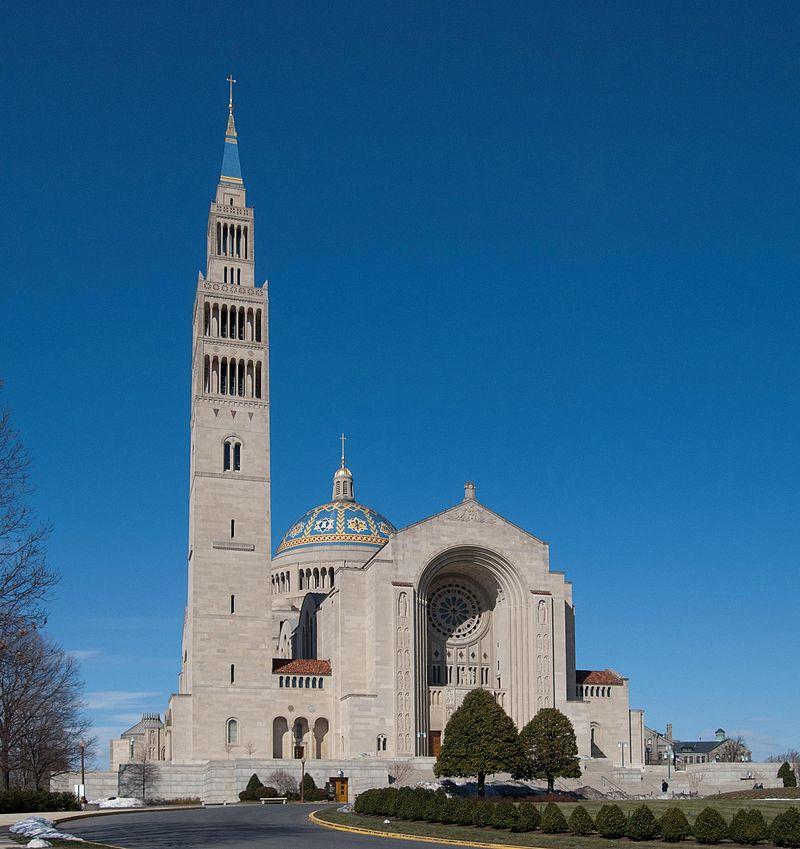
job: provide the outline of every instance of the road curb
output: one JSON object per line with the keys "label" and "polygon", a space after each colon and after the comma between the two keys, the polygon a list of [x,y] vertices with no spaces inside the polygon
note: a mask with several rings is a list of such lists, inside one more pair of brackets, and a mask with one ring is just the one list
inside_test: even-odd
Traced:
{"label": "road curb", "polygon": [[417,835],[412,835],[368,829],[328,822],[317,817],[315,812],[311,812],[308,817],[311,822],[319,826],[339,831],[386,838],[469,847],[476,847],[476,849],[537,849],[537,847],[525,846],[518,844],[487,843]]}

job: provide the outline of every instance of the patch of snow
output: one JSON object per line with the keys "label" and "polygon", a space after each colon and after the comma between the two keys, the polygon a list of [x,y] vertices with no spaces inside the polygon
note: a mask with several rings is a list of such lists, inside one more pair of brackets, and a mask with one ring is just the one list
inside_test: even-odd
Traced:
{"label": "patch of snow", "polygon": [[136,798],[126,798],[114,797],[113,798],[90,800],[90,804],[96,804],[101,808],[133,808],[144,807],[143,800]]}
{"label": "patch of snow", "polygon": [[45,849],[52,846],[52,844],[45,840],[40,838],[34,838],[27,843],[27,847],[30,849]]}
{"label": "patch of snow", "polygon": [[390,824],[390,820],[388,819],[384,819],[383,824]]}
{"label": "patch of snow", "polygon": [[9,829],[12,833],[31,838],[39,838],[43,840],[57,840],[83,842],[83,838],[78,837],[74,835],[58,831],[55,827],[55,822],[44,817],[28,817],[13,824]]}

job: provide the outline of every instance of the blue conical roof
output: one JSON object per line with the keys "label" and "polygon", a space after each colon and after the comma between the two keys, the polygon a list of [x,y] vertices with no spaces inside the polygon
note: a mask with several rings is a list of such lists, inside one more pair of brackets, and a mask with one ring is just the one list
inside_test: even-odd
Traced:
{"label": "blue conical roof", "polygon": [[225,139],[220,181],[239,185],[243,184],[238,149],[237,133],[235,127],[232,108],[229,113],[229,116]]}

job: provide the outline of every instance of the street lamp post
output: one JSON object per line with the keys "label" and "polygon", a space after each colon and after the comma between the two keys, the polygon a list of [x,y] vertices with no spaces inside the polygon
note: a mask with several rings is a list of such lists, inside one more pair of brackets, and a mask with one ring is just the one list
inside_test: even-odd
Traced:
{"label": "street lamp post", "polygon": [[79,743],[80,755],[81,777],[81,796],[80,801],[82,805],[87,803],[85,792],[85,758],[86,742],[82,740]]}
{"label": "street lamp post", "polygon": [[618,748],[620,748],[621,754],[621,766],[623,769],[625,765],[624,762],[624,751],[627,746],[627,742],[619,741],[618,744]]}
{"label": "street lamp post", "polygon": [[305,769],[306,759],[305,750],[303,747],[303,752],[301,758],[301,772],[300,795],[300,799],[301,803],[304,802],[304,787]]}
{"label": "street lamp post", "polygon": [[673,750],[671,746],[667,746],[666,751],[667,757],[667,761],[668,773],[667,777],[668,781],[671,775],[671,770],[672,754]]}

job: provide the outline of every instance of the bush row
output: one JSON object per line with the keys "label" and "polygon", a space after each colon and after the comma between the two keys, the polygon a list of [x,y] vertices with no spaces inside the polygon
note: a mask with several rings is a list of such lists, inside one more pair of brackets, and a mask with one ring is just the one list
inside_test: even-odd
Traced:
{"label": "bush row", "polygon": [[[255,772],[251,777],[245,789],[238,794],[240,801],[257,801],[262,798],[272,798],[280,796],[285,796],[292,801],[300,799],[300,788],[289,775],[289,781],[284,781],[283,792],[272,786],[263,786]],[[306,773],[302,781],[303,797],[305,801],[323,801],[328,799],[328,795],[325,789],[318,789],[311,774]],[[274,773],[272,777],[280,777],[278,773]]]}
{"label": "bush row", "polygon": [[80,810],[80,804],[78,799],[73,793],[65,792],[52,792],[41,790],[21,790],[0,791],[0,813],[19,813],[36,812]]}
{"label": "bush row", "polygon": [[752,845],[769,840],[781,847],[800,847],[800,811],[794,807],[778,815],[768,827],[760,810],[739,810],[729,824],[715,808],[704,808],[691,827],[681,808],[671,807],[658,819],[647,805],[641,805],[628,816],[616,805],[603,805],[593,819],[584,806],[575,806],[568,820],[558,805],[549,802],[543,810],[528,801],[517,804],[510,801],[493,802],[447,797],[444,792],[417,788],[383,788],[366,791],[357,797],[354,807],[356,813],[439,823],[511,830],[515,832],[541,831],[549,834],[568,833],[579,835],[597,834],[608,839],[627,838],[634,841],[662,839],[667,842],[678,842],[693,836],[699,843],[713,845],[727,839],[742,845]]}

